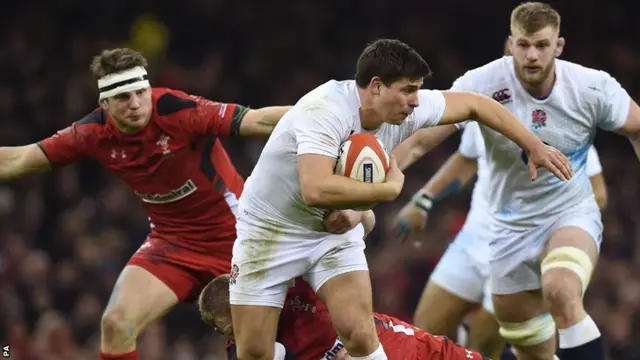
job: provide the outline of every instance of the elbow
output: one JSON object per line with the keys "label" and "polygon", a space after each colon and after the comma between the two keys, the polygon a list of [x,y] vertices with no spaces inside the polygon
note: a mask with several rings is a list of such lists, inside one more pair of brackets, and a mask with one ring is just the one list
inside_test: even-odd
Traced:
{"label": "elbow", "polygon": [[324,197],[320,186],[314,182],[309,183],[301,183],[301,195],[304,202],[307,206],[312,207],[321,207],[325,205],[323,201]]}

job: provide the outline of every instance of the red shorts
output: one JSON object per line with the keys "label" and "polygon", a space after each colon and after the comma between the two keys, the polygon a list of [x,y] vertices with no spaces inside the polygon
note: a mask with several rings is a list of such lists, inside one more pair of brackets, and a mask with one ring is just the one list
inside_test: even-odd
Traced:
{"label": "red shorts", "polygon": [[199,251],[183,246],[178,242],[169,241],[150,235],[126,264],[140,266],[148,271],[168,286],[176,295],[179,302],[196,301],[202,289],[214,278],[230,271],[233,245],[236,237],[218,240],[200,245]]}

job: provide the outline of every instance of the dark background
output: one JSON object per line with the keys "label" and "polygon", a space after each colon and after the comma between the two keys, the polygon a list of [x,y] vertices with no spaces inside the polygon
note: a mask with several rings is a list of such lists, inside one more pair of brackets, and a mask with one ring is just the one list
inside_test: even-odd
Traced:
{"label": "dark background", "polygon": [[[425,86],[446,89],[456,77],[499,56],[509,29],[509,12],[518,2],[465,0],[431,1],[249,1],[193,0],[185,2],[59,0],[48,4],[36,0],[3,4],[0,19],[0,145],[27,144],[51,135],[96,107],[96,85],[87,68],[92,57],[105,47],[130,46],[143,51],[151,63],[150,68],[155,86],[170,86],[220,101],[237,102],[254,107],[293,103],[304,93],[330,78],[347,79],[355,72],[355,59],[366,43],[380,37],[399,38],[416,48],[431,65],[435,75]],[[146,235],[149,226],[137,200],[120,182],[90,162],[0,185],[0,231],[2,251],[0,261],[0,339],[13,345],[15,359],[97,359],[100,316],[118,272]],[[600,131],[596,139],[609,187],[610,205],[604,213],[605,232],[602,256],[586,298],[588,309],[602,329],[612,360],[640,359],[640,253],[637,244],[640,233],[635,221],[640,212],[639,187],[640,167],[626,139]],[[399,244],[391,237],[391,222],[396,212],[415,190],[431,175],[457,146],[457,135],[408,170],[404,193],[398,201],[377,208],[378,224],[369,248],[376,310],[410,320],[422,287],[446,245],[464,221],[469,198],[468,191],[437,206],[421,248]],[[557,7],[563,16],[562,33],[568,40],[563,58],[610,72],[637,100],[640,90],[637,67],[639,26],[633,1],[564,1]],[[193,306],[183,305],[145,333],[139,341],[140,359],[223,359],[222,340],[202,325]],[[249,174],[263,143],[255,140],[224,140],[242,175]],[[18,347],[30,348],[30,355],[18,356]]]}

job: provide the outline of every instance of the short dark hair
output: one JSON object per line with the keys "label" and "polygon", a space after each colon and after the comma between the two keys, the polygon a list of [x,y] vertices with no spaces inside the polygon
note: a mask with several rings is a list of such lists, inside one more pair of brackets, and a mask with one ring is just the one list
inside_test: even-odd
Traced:
{"label": "short dark hair", "polygon": [[217,277],[204,287],[198,299],[198,305],[201,317],[204,322],[210,326],[216,328],[216,319],[225,315],[224,313],[230,310],[229,285],[230,276],[226,274]]}
{"label": "short dark hair", "polygon": [[116,73],[140,66],[145,67],[147,66],[147,60],[140,52],[127,48],[117,48],[113,49],[108,49],[104,50],[98,55],[93,58],[90,68],[94,76],[98,79],[111,74]]}
{"label": "short dark hair", "polygon": [[413,80],[423,79],[427,77],[431,76],[431,70],[426,61],[422,58],[420,54],[408,45],[396,39],[379,39],[368,45],[363,51],[359,57],[356,67],[355,81],[359,87],[364,88],[368,85],[373,77],[379,77],[384,84],[388,86],[401,79],[407,78]]}

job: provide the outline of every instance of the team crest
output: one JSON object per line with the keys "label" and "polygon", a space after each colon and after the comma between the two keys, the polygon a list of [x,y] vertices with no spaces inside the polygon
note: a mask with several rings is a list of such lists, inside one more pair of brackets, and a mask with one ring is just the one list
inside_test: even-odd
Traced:
{"label": "team crest", "polygon": [[162,134],[156,143],[158,147],[162,150],[163,155],[167,155],[171,154],[171,151],[169,147],[169,142],[171,138],[169,136]]}
{"label": "team crest", "polygon": [[537,109],[532,112],[532,128],[535,129],[539,129],[543,127],[546,127],[547,117],[547,116],[546,112],[540,109]]}
{"label": "team crest", "polygon": [[239,275],[239,269],[237,265],[233,263],[230,273],[229,283],[232,285],[234,285],[236,284],[236,280]]}

